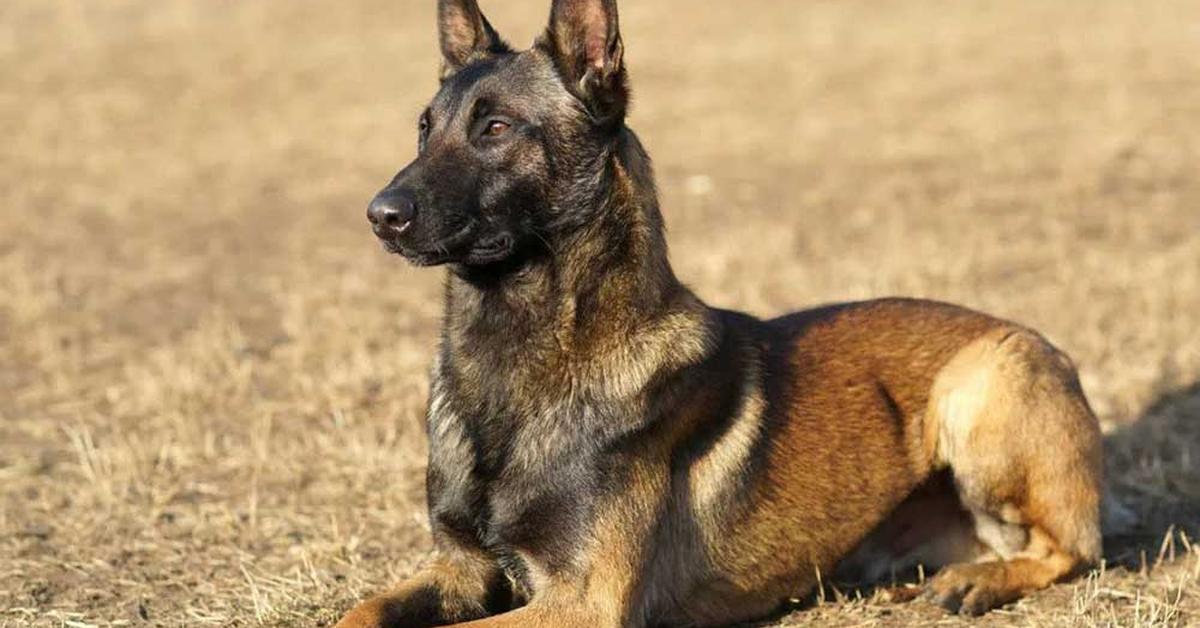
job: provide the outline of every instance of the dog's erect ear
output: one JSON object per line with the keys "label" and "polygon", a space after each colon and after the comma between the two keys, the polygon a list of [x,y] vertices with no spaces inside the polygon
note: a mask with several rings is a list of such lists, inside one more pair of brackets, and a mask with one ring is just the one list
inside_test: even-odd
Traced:
{"label": "dog's erect ear", "polygon": [[480,10],[476,0],[438,0],[439,41],[443,57],[441,75],[443,79],[447,77],[473,61],[492,55],[510,52],[510,50],[489,23]]}
{"label": "dog's erect ear", "polygon": [[583,102],[594,117],[601,122],[619,122],[623,119],[628,98],[628,91],[623,60],[623,43],[619,32],[616,0],[553,0],[549,26],[545,42],[568,88]]}

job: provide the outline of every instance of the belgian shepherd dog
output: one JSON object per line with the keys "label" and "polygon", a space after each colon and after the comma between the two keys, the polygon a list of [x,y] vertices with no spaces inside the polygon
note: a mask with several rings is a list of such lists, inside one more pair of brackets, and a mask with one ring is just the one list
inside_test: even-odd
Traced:
{"label": "belgian shepherd dog", "polygon": [[927,597],[955,612],[979,614],[1078,572],[1100,557],[1101,441],[1098,425],[1067,357],[1030,329],[952,305],[920,300],[890,299],[827,306],[768,321],[708,306],[678,281],[669,263],[650,160],[625,121],[629,92],[615,0],[553,0],[548,28],[529,50],[515,51],[500,38],[473,0],[440,0],[438,11],[442,60],[440,89],[419,120],[419,154],[371,201],[367,217],[385,248],[420,266],[446,266],[445,315],[428,401],[428,509],[436,553],[427,566],[394,589],[356,606],[338,625],[344,628],[437,626],[716,626],[768,616],[789,598],[806,595],[834,571],[868,579],[919,563],[939,572],[927,584]]}

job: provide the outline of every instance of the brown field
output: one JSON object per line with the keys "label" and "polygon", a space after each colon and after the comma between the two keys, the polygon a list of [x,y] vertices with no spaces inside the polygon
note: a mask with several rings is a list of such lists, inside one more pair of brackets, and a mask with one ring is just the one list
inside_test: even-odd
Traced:
{"label": "brown field", "polygon": [[[416,117],[437,83],[433,1],[4,0],[0,13],[0,626],[323,625],[357,598],[405,575],[427,555],[421,417],[440,308],[440,270],[413,270],[382,252],[365,224],[365,202],[414,153]],[[625,0],[622,18],[637,102],[631,120],[656,160],[677,273],[710,302],[768,315],[822,302],[898,294],[934,297],[977,307],[1039,328],[1079,362],[1085,388],[1110,432],[1108,456],[1112,489],[1140,518],[1135,530],[1108,539],[1105,570],[1041,593],[974,622],[947,617],[922,603],[892,604],[879,594],[830,588],[781,619],[784,625],[1200,625],[1200,456],[1200,4],[1194,0],[791,1]],[[497,27],[515,42],[528,43],[545,19],[547,0],[483,0]]]}

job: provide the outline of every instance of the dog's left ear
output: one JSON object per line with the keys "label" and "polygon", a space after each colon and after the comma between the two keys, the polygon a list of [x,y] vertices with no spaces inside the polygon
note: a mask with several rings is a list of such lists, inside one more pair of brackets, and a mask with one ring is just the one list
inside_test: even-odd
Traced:
{"label": "dog's left ear", "polygon": [[490,24],[479,8],[476,0],[439,0],[438,8],[439,41],[443,57],[441,78],[445,79],[472,62],[489,56],[507,53],[511,51]]}
{"label": "dog's left ear", "polygon": [[569,90],[583,102],[594,118],[603,123],[619,123],[623,121],[628,98],[627,78],[623,62],[623,43],[619,32],[616,0],[553,0],[549,26],[544,43],[553,57],[561,75]]}

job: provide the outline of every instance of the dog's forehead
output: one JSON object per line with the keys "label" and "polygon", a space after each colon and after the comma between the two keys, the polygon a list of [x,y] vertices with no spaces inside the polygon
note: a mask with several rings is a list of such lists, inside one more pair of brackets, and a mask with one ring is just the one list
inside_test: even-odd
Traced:
{"label": "dog's forehead", "polygon": [[460,113],[468,113],[472,104],[480,99],[486,99],[500,108],[512,110],[521,115],[539,121],[552,116],[574,112],[573,98],[563,85],[550,58],[536,48],[527,51],[479,61],[447,78],[430,104],[430,109],[437,114],[455,117]]}

